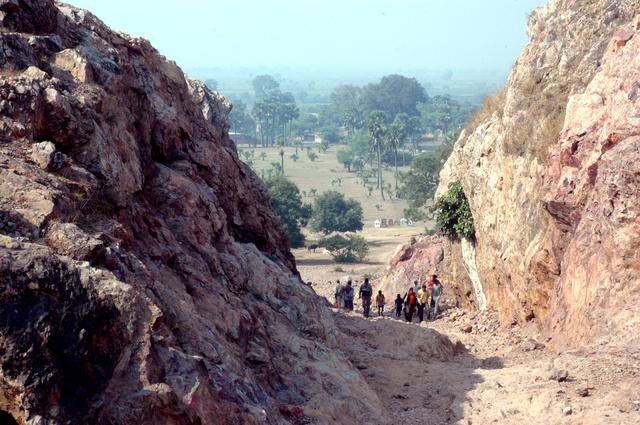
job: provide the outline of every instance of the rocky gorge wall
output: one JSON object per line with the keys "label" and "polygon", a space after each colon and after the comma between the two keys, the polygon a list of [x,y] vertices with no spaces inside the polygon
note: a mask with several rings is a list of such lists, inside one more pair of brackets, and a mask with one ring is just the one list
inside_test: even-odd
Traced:
{"label": "rocky gorge wall", "polygon": [[307,417],[328,424],[383,417],[378,399],[346,357],[335,349],[339,335],[324,301],[300,281],[286,239],[263,186],[249,168],[240,161],[228,133],[229,103],[197,81],[189,80],[175,64],[162,57],[147,41],[113,32],[90,13],[50,0],[0,0],[0,412],[12,415],[21,424],[86,423],[111,424],[217,424],[291,423],[280,405],[302,406]]}
{"label": "rocky gorge wall", "polygon": [[480,299],[476,296],[474,285],[467,270],[468,267],[464,258],[460,242],[450,240],[436,236],[425,236],[418,239],[414,238],[409,242],[398,247],[392,256],[375,289],[383,291],[389,299],[395,299],[397,293],[404,296],[415,280],[425,284],[432,274],[436,274],[441,281],[445,282],[443,297],[454,301],[457,306],[469,309],[482,309],[484,300]]}
{"label": "rocky gorge wall", "polygon": [[[634,338],[640,317],[637,307],[640,297],[640,102],[638,94],[640,82],[640,2],[632,0],[551,0],[548,5],[535,11],[529,18],[529,42],[515,64],[503,92],[495,97],[460,137],[442,172],[438,195],[445,191],[449,182],[458,180],[462,183],[474,217],[476,233],[476,263],[489,308],[499,311],[503,323],[536,320],[548,331],[571,341],[584,341],[603,335],[617,335],[621,338]],[[459,269],[462,255],[459,244],[449,244],[444,254],[443,273]]]}

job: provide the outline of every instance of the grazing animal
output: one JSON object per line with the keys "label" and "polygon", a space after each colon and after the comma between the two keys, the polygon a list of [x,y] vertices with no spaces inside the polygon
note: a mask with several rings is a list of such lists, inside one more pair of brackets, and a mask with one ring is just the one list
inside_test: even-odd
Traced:
{"label": "grazing animal", "polygon": [[317,248],[319,247],[318,244],[312,244],[307,246],[308,251],[313,251],[315,253]]}

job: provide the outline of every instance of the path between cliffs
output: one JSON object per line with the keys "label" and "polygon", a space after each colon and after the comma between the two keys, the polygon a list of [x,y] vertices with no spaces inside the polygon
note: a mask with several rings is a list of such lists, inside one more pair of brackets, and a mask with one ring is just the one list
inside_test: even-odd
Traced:
{"label": "path between cliffs", "polygon": [[[420,324],[403,322],[391,317],[365,319],[358,313],[335,312],[336,323],[343,333],[342,349],[378,396],[387,417],[362,419],[363,424],[506,424],[640,424],[640,351],[601,346],[562,352],[551,350],[533,327],[500,328],[495,314],[490,312],[472,313],[450,307],[439,320]],[[453,354],[452,343],[461,342],[467,349]]]}

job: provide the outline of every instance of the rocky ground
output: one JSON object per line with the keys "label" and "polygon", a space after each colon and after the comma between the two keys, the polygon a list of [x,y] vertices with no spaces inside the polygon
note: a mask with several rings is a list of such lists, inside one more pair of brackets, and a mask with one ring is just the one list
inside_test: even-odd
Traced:
{"label": "rocky ground", "polygon": [[363,319],[358,308],[354,313],[335,312],[337,324],[346,336],[341,342],[343,349],[367,382],[378,394],[388,417],[381,417],[379,423],[434,424],[636,424],[640,422],[640,353],[637,348],[617,347],[614,341],[602,340],[593,346],[567,350],[557,350],[538,333],[534,326],[514,326],[507,329],[500,326],[497,314],[489,312],[475,313],[452,307],[446,309],[438,319],[420,324],[403,322],[389,316]]}

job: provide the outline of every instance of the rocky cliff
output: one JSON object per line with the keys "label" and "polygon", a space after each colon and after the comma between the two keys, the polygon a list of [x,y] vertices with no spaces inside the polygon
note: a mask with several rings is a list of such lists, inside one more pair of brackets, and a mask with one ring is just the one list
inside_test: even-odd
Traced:
{"label": "rocky cliff", "polygon": [[[548,5],[535,11],[529,18],[530,41],[517,61],[503,92],[490,101],[461,136],[441,175],[440,195],[451,181],[460,180],[471,205],[476,229],[476,266],[489,307],[499,311],[503,322],[536,320],[554,334],[567,336],[573,341],[591,339],[604,333],[632,337],[640,320],[637,306],[640,301],[640,179],[640,20],[640,2],[633,0],[597,0],[593,1],[551,0]],[[451,245],[444,258],[462,258],[460,245]]]}
{"label": "rocky cliff", "polygon": [[188,79],[175,64],[160,56],[147,41],[115,33],[88,12],[48,0],[0,0],[0,235],[0,415],[10,414],[19,424],[88,423],[111,424],[219,424],[288,423],[293,420],[284,405],[302,406],[305,416],[325,424],[380,417],[379,401],[350,362],[335,349],[337,332],[328,309],[299,278],[283,232],[266,193],[254,174],[240,161],[227,133],[228,102],[199,83]]}
{"label": "rocky cliff", "polygon": [[404,295],[416,279],[422,284],[427,282],[431,275],[436,274],[441,281],[446,282],[446,288],[443,294],[444,298],[454,302],[457,306],[468,309],[485,309],[486,305],[482,304],[482,297],[476,297],[468,268],[468,264],[465,260],[460,242],[450,240],[437,236],[426,236],[418,239],[414,238],[406,244],[399,246],[392,256],[378,283],[381,290],[390,297],[396,298],[396,294]]}

